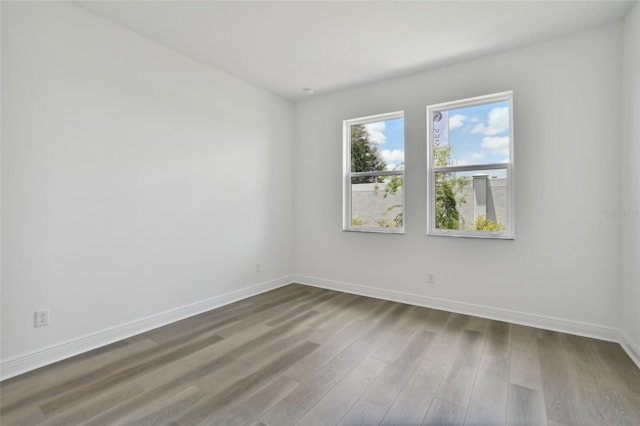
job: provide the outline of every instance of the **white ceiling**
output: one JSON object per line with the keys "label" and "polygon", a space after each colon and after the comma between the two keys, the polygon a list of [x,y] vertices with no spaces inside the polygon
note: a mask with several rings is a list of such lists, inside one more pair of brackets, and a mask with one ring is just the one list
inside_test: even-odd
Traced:
{"label": "white ceiling", "polygon": [[592,27],[620,20],[630,8],[634,1],[516,1],[256,1],[89,1],[75,3],[83,8],[176,50],[293,101],[310,96],[301,90],[310,86],[318,93],[324,93],[407,74],[461,60],[553,38]]}

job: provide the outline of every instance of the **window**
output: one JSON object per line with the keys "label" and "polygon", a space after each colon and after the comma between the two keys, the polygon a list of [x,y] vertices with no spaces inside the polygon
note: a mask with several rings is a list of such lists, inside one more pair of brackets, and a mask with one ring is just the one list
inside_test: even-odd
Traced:
{"label": "window", "polygon": [[513,166],[514,162],[513,135],[513,98],[512,91],[491,95],[427,106],[428,140],[428,235],[439,235],[514,239],[513,204]]}
{"label": "window", "polygon": [[343,230],[350,231],[404,233],[404,124],[403,111],[374,116],[348,120],[343,122],[344,138],[344,153]]}

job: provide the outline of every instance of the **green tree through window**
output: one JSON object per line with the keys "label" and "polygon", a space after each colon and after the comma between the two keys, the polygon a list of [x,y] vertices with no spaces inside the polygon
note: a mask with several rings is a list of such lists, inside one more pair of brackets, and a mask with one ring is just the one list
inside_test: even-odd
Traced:
{"label": "green tree through window", "polygon": [[[363,124],[351,125],[351,172],[358,172],[383,171],[386,169],[386,164],[376,143],[371,142],[366,128]],[[353,184],[370,183],[382,183],[383,177],[370,176],[362,177],[353,178]]]}
{"label": "green tree through window", "polygon": [[[456,200],[455,193],[456,187],[464,184],[464,178],[454,178],[446,174],[436,174],[436,226],[441,229],[460,229],[460,216],[457,204],[465,200]],[[351,156],[352,172],[377,171],[382,171],[386,169],[386,165],[377,144],[371,142],[365,125],[351,125]],[[434,152],[436,165],[443,166],[448,164],[451,154],[451,146],[434,146]],[[393,176],[389,179],[385,192],[385,197],[396,192],[403,187],[404,180],[398,176]],[[367,177],[354,177],[352,182],[356,184],[365,183],[382,183],[386,177],[380,176],[371,176]],[[403,226],[403,214],[399,212],[394,219],[394,225]],[[402,206],[394,205],[389,208],[390,210]]]}
{"label": "green tree through window", "polygon": [[[436,228],[441,229],[460,229],[460,214],[458,208],[458,202],[455,197],[456,187],[461,187],[464,183],[464,178],[453,178],[450,173],[436,173],[435,176],[435,213]],[[433,148],[434,160],[435,166],[446,166],[449,162],[452,150],[450,146],[440,146],[435,143]],[[462,198],[459,202],[465,202]]]}

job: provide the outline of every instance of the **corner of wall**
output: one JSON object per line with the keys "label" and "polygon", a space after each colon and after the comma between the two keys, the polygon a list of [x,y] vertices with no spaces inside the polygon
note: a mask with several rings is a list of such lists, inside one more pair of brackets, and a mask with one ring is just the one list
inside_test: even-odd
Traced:
{"label": "corner of wall", "polygon": [[640,114],[640,2],[636,2],[623,20],[622,54],[621,129],[621,150],[620,154],[621,172],[621,233],[620,237],[621,251],[620,320],[625,348],[638,364],[640,357],[640,266],[637,261],[640,256],[640,173],[635,162],[640,152],[640,124],[636,119]]}

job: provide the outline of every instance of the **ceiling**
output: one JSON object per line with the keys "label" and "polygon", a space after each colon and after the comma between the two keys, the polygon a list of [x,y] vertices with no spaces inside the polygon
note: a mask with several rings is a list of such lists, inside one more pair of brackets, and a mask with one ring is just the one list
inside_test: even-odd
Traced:
{"label": "ceiling", "polygon": [[403,75],[474,57],[546,40],[619,20],[628,12],[634,2],[613,0],[553,1],[314,1],[83,1],[75,4],[144,36],[290,100],[295,101],[311,96],[302,89],[311,88],[320,94]]}

